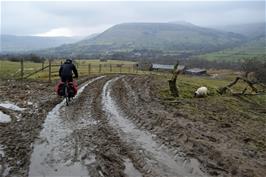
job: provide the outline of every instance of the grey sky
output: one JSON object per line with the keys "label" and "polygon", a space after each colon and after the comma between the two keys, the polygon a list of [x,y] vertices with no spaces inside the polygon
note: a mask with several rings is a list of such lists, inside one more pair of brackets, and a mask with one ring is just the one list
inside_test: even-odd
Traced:
{"label": "grey sky", "polygon": [[201,2],[130,2],[68,2],[11,2],[5,1],[1,3],[1,30],[2,34],[29,35],[54,36],[90,35],[90,34],[103,31],[109,27],[116,24],[126,22],[158,22],[187,21],[202,26],[209,26],[224,25],[265,22],[265,1],[247,1],[241,2],[237,1]]}

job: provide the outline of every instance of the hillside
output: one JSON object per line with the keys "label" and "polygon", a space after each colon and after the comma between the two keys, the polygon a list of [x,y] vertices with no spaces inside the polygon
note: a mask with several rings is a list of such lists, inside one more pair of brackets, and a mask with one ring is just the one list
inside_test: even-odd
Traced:
{"label": "hillside", "polygon": [[47,37],[29,36],[25,36],[5,35],[1,35],[0,52],[23,52],[32,50],[36,50],[48,48],[55,47],[59,46],[63,44],[67,44],[76,42],[82,38],[75,37],[77,38],[71,37]]}
{"label": "hillside", "polygon": [[125,23],[123,24],[116,25],[108,29],[94,38],[83,40],[74,44],[64,45],[52,49],[40,51],[39,54],[47,55],[70,55],[87,56],[100,54],[108,55],[117,52],[127,52],[135,50],[141,50],[143,49],[161,51],[165,53],[172,53],[187,52],[192,54],[197,53],[204,53],[214,51],[218,51],[222,49],[236,46],[246,40],[244,36],[238,34],[218,31],[212,29],[199,27],[194,25],[163,23]]}
{"label": "hillside", "polygon": [[259,57],[264,60],[266,60],[266,43],[265,36],[263,36],[249,41],[248,42],[241,45],[240,46],[229,49],[223,50],[217,52],[213,52],[198,56],[201,58],[209,60],[218,60],[229,61],[234,62],[252,57]]}
{"label": "hillside", "polygon": [[241,34],[249,38],[250,39],[255,39],[260,37],[265,36],[266,32],[265,26],[266,24],[264,23],[255,23],[251,24],[243,24],[235,25],[221,26],[217,26],[213,28],[224,31],[236,33]]}

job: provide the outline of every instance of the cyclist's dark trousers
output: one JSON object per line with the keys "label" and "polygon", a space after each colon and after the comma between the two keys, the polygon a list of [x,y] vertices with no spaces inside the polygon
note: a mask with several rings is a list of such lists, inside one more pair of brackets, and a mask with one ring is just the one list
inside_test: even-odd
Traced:
{"label": "cyclist's dark trousers", "polygon": [[71,76],[61,76],[61,81],[63,82],[70,81],[68,82],[73,82],[73,77]]}

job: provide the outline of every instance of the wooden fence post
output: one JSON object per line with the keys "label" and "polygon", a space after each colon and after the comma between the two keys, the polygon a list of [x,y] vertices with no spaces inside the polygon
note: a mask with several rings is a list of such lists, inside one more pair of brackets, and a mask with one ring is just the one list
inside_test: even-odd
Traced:
{"label": "wooden fence post", "polygon": [[118,65],[120,66],[120,74],[122,71],[122,65]]}
{"label": "wooden fence post", "polygon": [[112,64],[110,64],[110,74],[112,71]]}
{"label": "wooden fence post", "polygon": [[48,75],[49,79],[49,82],[51,82],[51,60],[49,58],[49,77]]}
{"label": "wooden fence post", "polygon": [[99,73],[101,73],[101,64],[99,64]]}
{"label": "wooden fence post", "polygon": [[22,57],[21,62],[21,80],[23,80],[24,74],[24,61]]}
{"label": "wooden fence post", "polygon": [[88,75],[92,74],[91,73],[91,64],[88,64]]}

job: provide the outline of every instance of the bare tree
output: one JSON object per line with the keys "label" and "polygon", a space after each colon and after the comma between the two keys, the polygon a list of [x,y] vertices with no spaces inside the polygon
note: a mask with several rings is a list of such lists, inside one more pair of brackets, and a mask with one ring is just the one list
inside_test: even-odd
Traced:
{"label": "bare tree", "polygon": [[[258,94],[258,90],[256,87],[256,85],[260,85],[265,88],[266,78],[266,62],[259,59],[255,57],[244,61],[241,67],[244,72],[244,76],[242,77],[238,76],[235,80],[224,87],[219,88],[217,91],[218,93],[223,94],[228,90],[234,95],[242,95],[246,94],[246,91],[249,86],[255,94]],[[247,85],[247,86],[242,92],[238,93],[234,93],[231,89],[231,87],[235,85],[240,80],[244,81]]]}
{"label": "bare tree", "polygon": [[176,85],[177,76],[181,73],[181,70],[178,69],[179,63],[179,62],[178,60],[174,67],[172,74],[172,78],[169,80],[168,80],[170,91],[172,96],[177,97],[179,97],[179,90],[177,86]]}

